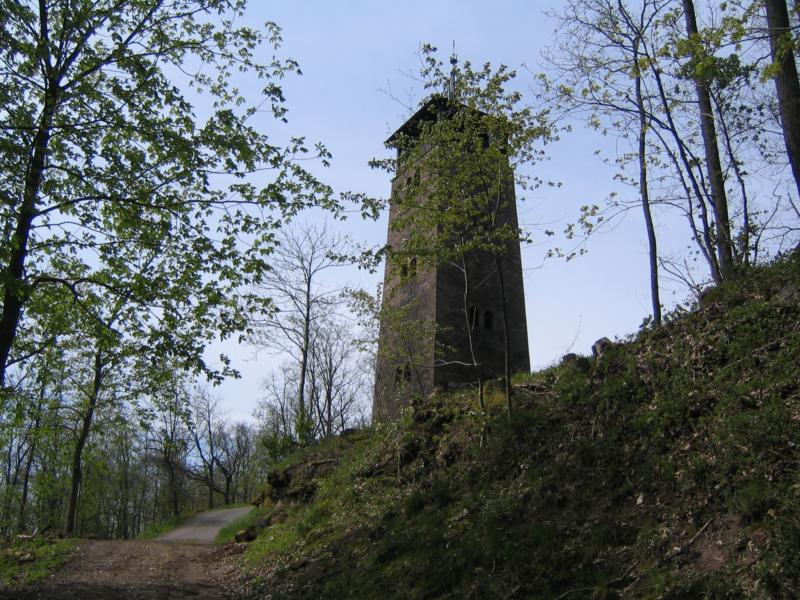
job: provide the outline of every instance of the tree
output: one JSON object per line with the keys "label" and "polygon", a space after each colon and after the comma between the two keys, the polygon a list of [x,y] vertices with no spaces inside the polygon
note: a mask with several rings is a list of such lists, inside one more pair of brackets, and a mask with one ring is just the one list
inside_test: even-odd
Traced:
{"label": "tree", "polygon": [[192,438],[197,455],[200,459],[202,474],[194,477],[203,481],[207,487],[208,497],[208,508],[214,508],[214,493],[218,490],[215,479],[215,470],[219,463],[222,453],[219,443],[218,429],[222,426],[222,419],[220,413],[220,398],[214,396],[206,389],[198,389],[193,396],[191,403],[191,415],[187,425]]}
{"label": "tree", "polygon": [[[155,412],[158,420],[156,433],[152,441],[156,456],[156,460],[166,474],[166,479],[169,511],[166,516],[175,517],[181,515],[184,477],[191,439],[186,426],[188,398],[184,389],[180,382],[172,380],[153,396]],[[154,506],[152,521],[156,522],[158,517],[155,506],[157,503],[158,487],[152,497]]]}
{"label": "tree", "polygon": [[692,71],[691,76],[694,81],[698,102],[700,121],[705,152],[706,164],[712,199],[711,205],[714,210],[718,236],[717,245],[720,274],[721,278],[729,278],[733,275],[734,263],[734,254],[725,182],[718,145],[714,113],[706,74],[701,66],[704,62],[704,47],[697,43],[699,35],[693,0],[682,0],[689,49],[691,47]]}
{"label": "tree", "polygon": [[[710,279],[717,283],[731,276],[738,264],[750,264],[768,227],[785,227],[775,240],[791,232],[791,226],[774,225],[785,213],[772,198],[752,196],[752,190],[770,184],[761,173],[774,170],[774,128],[769,115],[771,99],[755,76],[759,53],[754,44],[743,48],[751,8],[739,9],[737,2],[705,7],[695,15],[693,3],[673,0],[593,0],[569,3],[558,15],[562,43],[546,55],[551,71],[539,76],[540,90],[561,118],[580,117],[587,125],[624,143],[615,145],[618,180],[639,188],[638,201],[634,204],[612,193],[604,210],[590,209],[581,221],[592,232],[608,226],[634,206],[643,210],[650,254],[651,298],[657,298],[658,270],[698,291],[705,283],[696,283],[693,262],[700,255],[707,265]],[[656,212],[669,222],[675,209],[685,218],[693,250],[671,247],[682,232],[671,224],[657,250]],[[639,176],[629,176],[626,167],[636,165]],[[653,301],[653,317],[658,321],[658,305]]]}
{"label": "tree", "polygon": [[[224,479],[224,503],[228,504],[236,501],[237,491],[237,486],[247,473],[250,462],[253,458],[254,449],[253,444],[254,435],[249,425],[245,423],[238,423],[231,425],[224,422],[217,425],[215,433],[217,439],[216,443],[219,453],[216,459],[216,464]],[[240,484],[241,493],[239,497],[242,502],[248,500],[250,490]]]}
{"label": "tree", "polygon": [[800,196],[800,85],[795,58],[795,51],[790,26],[786,0],[763,0],[766,15],[771,52],[773,63],[768,71],[772,73],[778,98],[783,135],[790,166],[797,186],[798,196]]}
{"label": "tree", "polygon": [[369,376],[365,376],[363,365],[358,359],[359,351],[351,336],[341,334],[351,325],[343,319],[327,319],[317,327],[311,352],[310,371],[313,375],[310,388],[311,412],[315,427],[315,437],[328,438],[342,431],[356,420],[359,401],[365,396],[365,388],[369,388]]}
{"label": "tree", "polygon": [[314,342],[313,338],[321,321],[342,304],[341,290],[330,286],[322,280],[325,272],[342,265],[340,257],[344,252],[346,240],[328,230],[326,226],[305,225],[295,229],[282,231],[276,239],[276,249],[270,260],[270,268],[258,290],[270,300],[271,314],[251,321],[258,331],[256,342],[263,346],[270,345],[288,353],[296,362],[298,368],[296,430],[301,441],[306,441],[312,437],[311,407],[306,396],[308,371]]}
{"label": "tree", "polygon": [[[292,138],[286,147],[276,146],[261,129],[259,106],[268,106],[273,117],[285,122],[284,100],[278,80],[296,69],[295,61],[275,59],[265,66],[254,59],[264,44],[280,45],[280,30],[269,22],[263,32],[234,24],[245,8],[245,0],[191,0],[165,3],[159,0],[86,1],[49,3],[29,0],[0,5],[0,166],[4,174],[0,189],[3,230],[0,242],[0,384],[5,384],[9,364],[21,358],[13,355],[25,306],[49,287],[62,287],[79,302],[91,290],[103,290],[134,303],[169,326],[184,323],[206,337],[209,328],[224,336],[244,328],[241,286],[261,280],[274,226],[306,205],[336,206],[330,191],[293,160],[298,155],[328,156],[321,145],[310,151],[302,138]],[[117,251],[121,248],[149,249],[157,254],[145,279],[128,272]],[[234,75],[241,72],[264,83],[260,104],[251,105],[235,86]],[[150,350],[188,352],[195,368],[202,368],[202,341],[175,349],[167,333]],[[195,318],[188,322],[173,315],[174,306],[192,306]],[[262,188],[245,179],[249,173],[270,171]],[[96,272],[93,256],[99,256],[110,269]],[[192,106],[202,98],[209,102],[209,108]]]}
{"label": "tree", "polygon": [[[647,134],[651,125],[646,106],[642,87],[642,70],[639,58],[639,51],[643,30],[645,25],[643,12],[638,23],[633,26],[632,48],[633,52],[631,70],[634,79],[635,101],[639,124],[637,149],[639,172],[639,189],[648,242],[651,297],[654,325],[660,325],[662,318],[658,266],[658,250],[655,226],[653,221],[650,198],[648,179],[647,146]],[[623,16],[629,24],[635,24],[626,12]]]}

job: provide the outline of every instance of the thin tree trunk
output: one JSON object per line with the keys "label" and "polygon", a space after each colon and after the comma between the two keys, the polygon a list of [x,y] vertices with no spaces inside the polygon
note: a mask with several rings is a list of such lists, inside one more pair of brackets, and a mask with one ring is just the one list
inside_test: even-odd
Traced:
{"label": "thin tree trunk", "polygon": [[507,418],[510,422],[512,411],[512,393],[510,363],[510,345],[507,315],[507,302],[505,290],[504,273],[501,257],[495,253],[495,260],[499,281],[499,288],[501,303],[501,319],[503,335],[504,361],[504,392],[505,396]]}
{"label": "thin tree trunk", "polygon": [[[799,196],[800,196],[800,84],[792,44],[792,38],[786,0],[764,0],[773,62],[777,67],[774,77],[775,85],[778,97],[783,135],[787,153]],[[800,3],[795,2],[795,11]]]}
{"label": "thin tree trunk", "polygon": [[[326,393],[325,404],[326,416],[325,414],[326,423],[325,427],[326,437],[331,437],[333,428],[332,423],[332,398],[334,381],[333,383],[332,379],[326,387]],[[328,366],[332,368],[332,364]]]}
{"label": "thin tree trunk", "polygon": [[463,307],[465,318],[469,352],[474,373],[478,383],[478,397],[480,410],[482,415],[486,415],[484,382],[479,363],[476,356],[473,338],[474,317],[469,309],[469,277],[466,256],[462,254],[461,259],[461,270],[463,274],[464,282]]}
{"label": "thin tree trunk", "polygon": [[30,475],[37,447],[36,441],[41,421],[41,407],[37,407],[37,415],[33,429],[33,437],[23,473],[22,489],[19,508],[17,529],[21,532],[24,530],[25,526],[27,502],[29,490]]}
{"label": "thin tree trunk", "polygon": [[305,402],[305,387],[308,365],[308,358],[310,342],[311,296],[311,279],[309,278],[306,283],[305,298],[305,309],[303,329],[303,346],[301,350],[301,364],[298,397],[298,439],[302,442],[309,441],[306,439],[301,439],[308,437],[307,413]]}
{"label": "thin tree trunk", "polygon": [[94,414],[103,379],[103,353],[99,350],[95,352],[93,384],[89,395],[87,407],[73,454],[72,465],[71,483],[66,518],[65,533],[72,536],[75,532],[78,498],[82,476],[82,453],[89,435]]}
{"label": "thin tree trunk", "polygon": [[749,198],[745,181],[740,164],[736,157],[731,138],[724,116],[722,105],[719,99],[714,98],[717,109],[720,115],[720,122],[722,137],[727,155],[735,175],[740,191],[742,198],[742,222],[741,248],[737,260],[746,266],[750,264],[750,248],[751,224],[749,204]]}
{"label": "thin tree trunk", "polygon": [[174,464],[171,464],[169,471],[169,478],[171,498],[172,515],[176,517],[180,514],[180,496],[177,484],[177,472]]}
{"label": "thin tree trunk", "polygon": [[[695,78],[695,87],[699,105],[701,128],[706,157],[706,167],[708,172],[718,237],[717,244],[720,274],[723,279],[731,277],[734,269],[733,254],[733,248],[725,185],[717,141],[713,109],[707,85],[700,78]],[[693,0],[683,0],[687,33],[690,38],[698,36],[698,31]]]}
{"label": "thin tree trunk", "polygon": [[649,195],[646,149],[646,137],[648,129],[648,125],[642,92],[641,75],[639,69],[638,47],[639,41],[638,38],[634,45],[635,93],[639,119],[638,161],[639,167],[639,181],[640,195],[647,234],[649,255],[651,297],[654,325],[660,325],[662,320],[659,286],[657,241],[651,211]]}
{"label": "thin tree trunk", "polygon": [[209,410],[207,428],[207,433],[209,441],[209,447],[210,457],[208,465],[208,509],[214,509],[214,470],[215,452],[213,442],[213,438],[211,430],[211,415]]}
{"label": "thin tree trunk", "polygon": [[129,457],[127,453],[127,449],[125,449],[126,453],[123,464],[122,496],[121,499],[121,526],[123,539],[128,539],[129,535],[129,515],[128,511],[129,493]]}
{"label": "thin tree trunk", "polygon": [[712,277],[718,285],[722,280],[721,269],[716,255],[713,251],[715,246],[710,236],[710,229],[707,215],[705,194],[692,169],[692,161],[688,155],[686,147],[678,132],[672,113],[669,100],[666,93],[660,71],[652,57],[647,55],[648,61],[656,83],[662,108],[667,119],[667,129],[672,137],[676,144],[680,160],[691,185],[692,190],[698,202],[703,229],[703,241],[710,251],[708,258]]}
{"label": "thin tree trunk", "polygon": [[27,502],[29,490],[30,475],[34,458],[35,445],[31,450],[26,462],[23,476],[22,489],[20,501],[20,506],[18,516],[18,521],[17,530],[21,532],[25,529],[26,514]]}

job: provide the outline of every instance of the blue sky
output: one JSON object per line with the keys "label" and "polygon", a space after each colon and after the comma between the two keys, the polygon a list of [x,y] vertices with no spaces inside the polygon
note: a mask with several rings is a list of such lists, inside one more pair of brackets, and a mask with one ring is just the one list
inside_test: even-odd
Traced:
{"label": "blue sky", "polygon": [[[454,40],[458,57],[477,63],[505,64],[519,69],[519,85],[523,90],[533,83],[530,73],[518,68],[524,64],[537,71],[541,49],[552,43],[555,23],[543,13],[560,5],[556,1],[410,1],[399,3],[371,1],[253,1],[246,21],[253,26],[271,19],[283,29],[284,44],[279,54],[297,59],[304,75],[284,80],[290,132],[324,142],[334,155],[332,167],[314,171],[337,190],[350,190],[386,197],[390,189],[389,175],[368,168],[369,159],[388,155],[382,141],[404,121],[405,109],[381,90],[390,89],[402,99],[414,87],[418,101],[423,91],[407,74],[418,68],[417,48],[426,41],[439,47],[445,59]],[[533,368],[547,366],[569,351],[587,354],[598,337],[624,335],[635,331],[650,310],[646,241],[640,213],[634,210],[613,230],[590,239],[588,254],[569,262],[543,259],[549,239],[523,250],[529,340]],[[637,190],[621,187],[613,181],[613,169],[604,165],[594,151],[601,149],[611,159],[616,151],[615,140],[604,138],[577,125],[574,131],[547,149],[548,160],[536,166],[534,171],[543,178],[562,182],[561,188],[527,191],[518,206],[521,224],[560,231],[569,219],[575,219],[582,204],[601,203],[612,190],[633,199]],[[260,395],[259,382],[269,371],[278,367],[281,359],[263,352],[253,359],[253,348],[238,348],[228,344],[224,347],[243,374],[242,380],[227,382],[219,389],[233,419],[247,418]],[[377,222],[363,222],[356,216],[342,226],[359,242],[376,245],[386,241],[386,216]],[[353,274],[354,282],[373,290],[381,275]],[[662,295],[666,304],[680,298],[667,289]],[[276,124],[265,117],[262,127],[274,128]]]}

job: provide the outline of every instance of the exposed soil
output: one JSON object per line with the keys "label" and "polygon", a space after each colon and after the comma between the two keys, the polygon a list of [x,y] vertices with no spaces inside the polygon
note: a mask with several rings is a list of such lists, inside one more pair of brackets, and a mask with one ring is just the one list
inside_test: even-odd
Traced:
{"label": "exposed soil", "polygon": [[121,600],[238,599],[243,597],[235,556],[241,550],[237,544],[217,545],[210,544],[220,527],[250,510],[245,508],[204,513],[154,541],[131,540],[127,541],[82,541],[64,566],[48,578],[29,588],[11,591],[0,591],[0,598],[13,598],[23,600]]}

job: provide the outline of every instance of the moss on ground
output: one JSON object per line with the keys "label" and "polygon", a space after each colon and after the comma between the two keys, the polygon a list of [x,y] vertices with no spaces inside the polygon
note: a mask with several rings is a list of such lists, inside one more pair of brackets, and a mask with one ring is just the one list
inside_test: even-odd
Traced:
{"label": "moss on ground", "polygon": [[484,419],[476,412],[474,395],[467,391],[434,397],[418,403],[402,420],[300,451],[272,475],[267,514],[274,522],[246,551],[248,566],[274,598],[793,598],[800,587],[800,337],[800,260],[797,255],[753,271],[705,296],[701,309],[676,311],[663,326],[647,329],[610,349],[587,370],[563,364],[517,380],[514,413],[509,423],[500,408]]}

